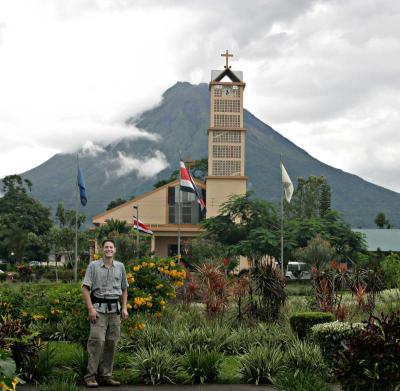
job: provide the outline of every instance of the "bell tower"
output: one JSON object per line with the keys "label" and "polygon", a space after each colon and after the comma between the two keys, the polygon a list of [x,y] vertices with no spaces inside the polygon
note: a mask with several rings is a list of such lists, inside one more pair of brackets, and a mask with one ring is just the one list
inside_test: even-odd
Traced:
{"label": "bell tower", "polygon": [[244,195],[247,190],[247,176],[245,176],[245,138],[246,132],[243,121],[243,96],[245,85],[242,71],[232,71],[229,62],[229,58],[234,56],[227,51],[220,56],[225,57],[225,65],[223,70],[212,70],[209,86],[211,107],[210,108],[210,126],[208,130],[208,174],[206,178],[207,190],[206,200],[207,210],[207,217],[212,217],[218,215],[220,206],[233,195]]}

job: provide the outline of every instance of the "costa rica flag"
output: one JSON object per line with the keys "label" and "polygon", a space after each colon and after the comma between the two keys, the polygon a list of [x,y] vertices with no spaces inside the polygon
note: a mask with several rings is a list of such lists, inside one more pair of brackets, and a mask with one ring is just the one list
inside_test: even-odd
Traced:
{"label": "costa rica flag", "polygon": [[195,184],[191,175],[189,171],[185,166],[184,162],[180,160],[180,187],[181,191],[190,192],[195,194],[197,202],[199,203],[201,210],[202,213],[206,212],[206,205],[203,199],[202,198],[201,193]]}
{"label": "costa rica flag", "polygon": [[133,218],[133,225],[134,229],[138,229],[139,231],[140,232],[148,234],[153,235],[153,231],[152,231],[140,220],[135,219],[137,218]]}

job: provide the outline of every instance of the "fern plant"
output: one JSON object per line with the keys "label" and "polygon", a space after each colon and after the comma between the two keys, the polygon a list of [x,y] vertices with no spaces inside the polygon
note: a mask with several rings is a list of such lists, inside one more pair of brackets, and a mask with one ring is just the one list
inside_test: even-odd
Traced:
{"label": "fern plant", "polygon": [[182,366],[188,374],[192,383],[201,384],[205,383],[209,383],[215,380],[219,374],[223,358],[223,354],[219,352],[215,351],[209,351],[202,349],[198,348],[190,351],[186,353],[182,360]]}
{"label": "fern plant", "polygon": [[168,350],[156,347],[149,349],[139,349],[134,355],[131,363],[132,365],[132,371],[134,375],[138,376],[139,380],[140,381],[146,384],[152,384],[153,386],[164,383],[170,383],[175,384],[177,377],[179,364],[178,359]]}
{"label": "fern plant", "polygon": [[285,365],[284,354],[280,346],[276,345],[263,347],[258,346],[253,347],[244,355],[239,358],[241,378],[247,383],[262,384],[266,384],[271,383],[271,379],[281,370],[285,370]]}

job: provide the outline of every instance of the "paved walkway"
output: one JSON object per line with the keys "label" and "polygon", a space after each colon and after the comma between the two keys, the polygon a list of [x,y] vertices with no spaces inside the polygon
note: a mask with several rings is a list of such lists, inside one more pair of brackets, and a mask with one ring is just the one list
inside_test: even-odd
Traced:
{"label": "paved walkway", "polygon": [[[160,385],[155,387],[151,386],[137,385],[122,385],[118,387],[97,387],[92,390],[105,391],[109,391],[113,390],[118,391],[149,391],[149,389],[154,388],[164,391],[232,391],[255,391],[255,389],[262,391],[272,391],[277,390],[271,386],[261,386],[241,384],[213,384],[209,385]],[[24,391],[37,391],[41,388],[28,385],[21,385],[17,387],[17,391],[19,390]],[[90,390],[88,387],[86,390]]]}
{"label": "paved walkway", "polygon": [[[92,390],[105,391],[109,391],[113,390],[118,391],[149,391],[149,389],[154,388],[164,391],[255,391],[255,389],[262,391],[276,391],[276,387],[263,385],[258,386],[254,385],[238,384],[213,384],[209,385],[160,385],[155,387],[142,385],[124,385],[117,387],[97,387]],[[27,391],[39,391],[41,388],[28,385],[19,385],[16,390]],[[332,387],[334,391],[339,391],[342,389],[337,385]],[[89,388],[85,388],[85,390],[90,390]]]}

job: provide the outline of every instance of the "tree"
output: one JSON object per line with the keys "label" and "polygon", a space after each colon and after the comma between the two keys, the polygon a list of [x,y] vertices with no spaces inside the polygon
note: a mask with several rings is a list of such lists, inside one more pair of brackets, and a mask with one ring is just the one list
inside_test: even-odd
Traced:
{"label": "tree", "polygon": [[[56,257],[60,257],[64,255],[66,260],[66,264],[72,267],[74,263],[75,257],[75,230],[68,227],[59,227],[53,226],[50,230],[46,236],[47,244]],[[89,246],[90,233],[83,231],[77,231],[78,241],[78,256],[80,257],[86,253]]]}
{"label": "tree", "polygon": [[400,255],[393,253],[385,257],[382,263],[382,269],[384,273],[386,282],[388,288],[396,288],[396,287],[400,288]]}
{"label": "tree", "polygon": [[132,231],[132,227],[128,226],[127,222],[125,221],[118,220],[114,219],[107,219],[104,224],[97,228],[96,231],[96,237],[101,241],[107,238],[111,238],[109,237],[113,234],[115,234],[130,233]]}
{"label": "tree", "polygon": [[48,255],[48,249],[39,244],[38,238],[46,234],[52,225],[50,217],[50,210],[42,205],[28,194],[32,188],[32,182],[17,175],[12,175],[3,178],[3,189],[4,195],[0,200],[0,256],[13,262],[19,261],[20,262],[25,259],[46,260]]}
{"label": "tree", "polygon": [[285,241],[285,251],[288,251],[289,255],[295,258],[293,251],[297,248],[302,248],[307,246],[307,242],[319,235],[323,239],[327,240],[335,248],[338,260],[346,262],[355,258],[358,253],[364,253],[366,250],[366,245],[362,234],[352,230],[350,224],[343,220],[342,216],[336,211],[331,210],[322,218],[296,219],[286,220],[284,225]]}
{"label": "tree", "polygon": [[231,247],[223,244],[219,242],[214,238],[210,235],[207,239],[203,237],[198,237],[190,241],[188,248],[188,252],[187,256],[183,251],[183,260],[188,262],[191,265],[198,265],[202,263],[208,262],[213,263],[219,263],[226,258],[235,261],[236,255],[231,253]]}
{"label": "tree", "polygon": [[331,189],[328,183],[325,181],[321,186],[320,190],[321,190],[320,194],[319,211],[320,217],[324,217],[331,209]]}
{"label": "tree", "polygon": [[[57,207],[56,214],[55,216],[60,228],[66,228],[75,229],[75,226],[77,222],[77,228],[79,229],[85,221],[86,220],[86,216],[85,215],[78,212],[78,213],[74,210],[65,209],[63,203],[59,203]],[[76,221],[76,217],[77,217],[77,221]]]}
{"label": "tree", "polygon": [[285,213],[288,218],[315,218],[322,217],[331,209],[331,190],[329,185],[326,180],[326,178],[322,176],[319,177],[311,176],[306,179],[299,177],[297,186],[295,190],[290,204],[285,202]]}
{"label": "tree", "polygon": [[376,216],[374,220],[374,223],[381,229],[386,228],[390,228],[391,226],[389,220],[388,220],[383,212],[379,212]]}
{"label": "tree", "polygon": [[204,235],[206,239],[213,238],[223,245],[228,247],[231,254],[237,256],[241,255],[253,260],[255,265],[264,255],[270,255],[278,257],[279,253],[280,228],[277,215],[272,204],[266,201],[257,199],[252,199],[250,191],[243,196],[234,195],[226,202],[221,206],[220,215],[207,219],[202,223],[206,231]]}
{"label": "tree", "polygon": [[[107,206],[106,210],[109,210],[125,203],[126,201],[127,200],[120,198],[118,198],[110,202]],[[133,196],[132,198],[134,198]]]}
{"label": "tree", "polygon": [[306,247],[300,248],[296,251],[296,255],[298,259],[307,263],[319,270],[326,268],[330,262],[334,260],[336,253],[335,248],[331,246],[330,242],[321,238],[318,234],[317,236],[309,241]]}

